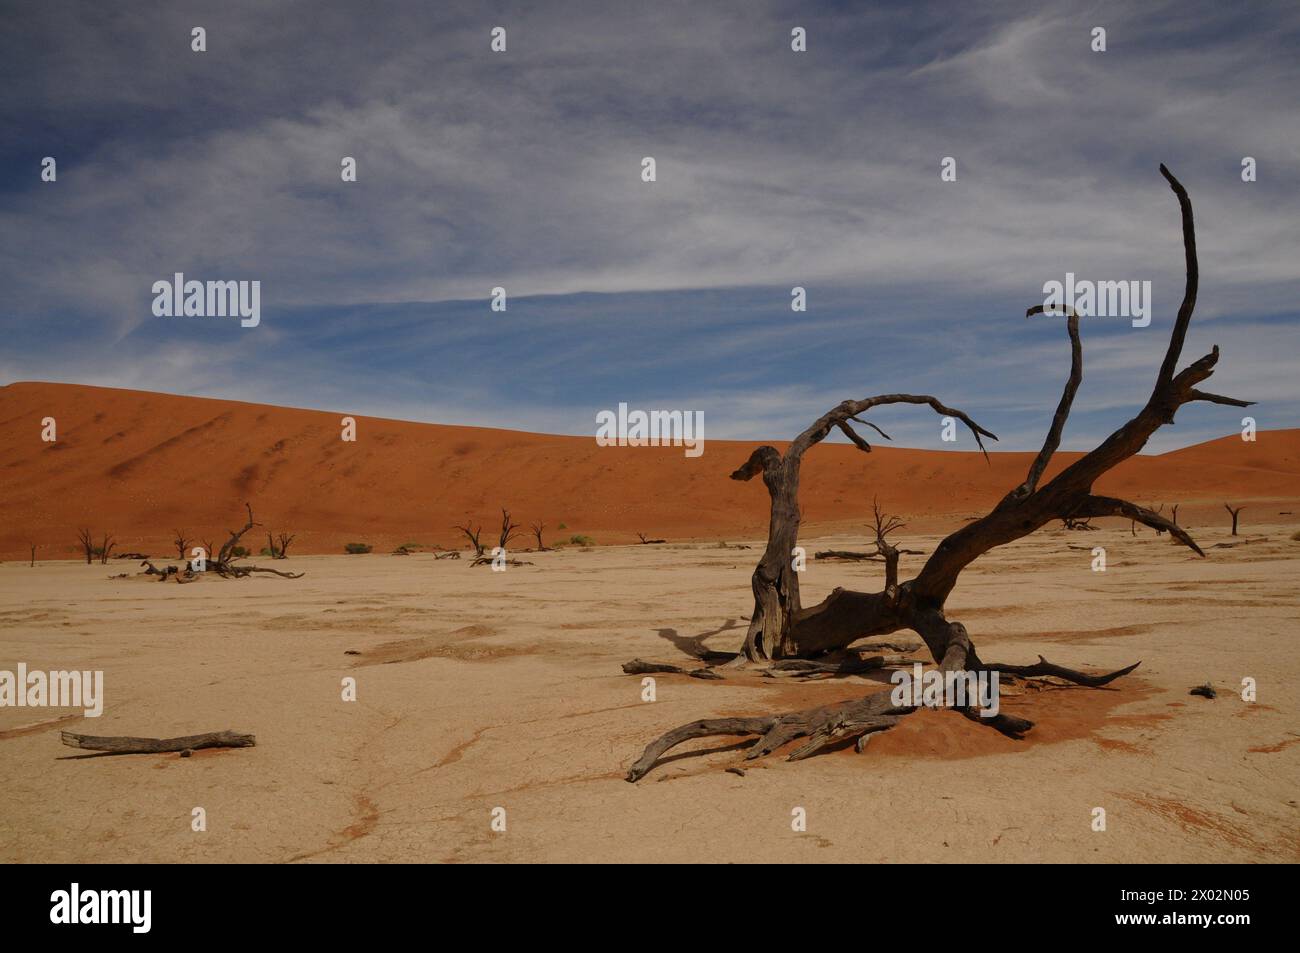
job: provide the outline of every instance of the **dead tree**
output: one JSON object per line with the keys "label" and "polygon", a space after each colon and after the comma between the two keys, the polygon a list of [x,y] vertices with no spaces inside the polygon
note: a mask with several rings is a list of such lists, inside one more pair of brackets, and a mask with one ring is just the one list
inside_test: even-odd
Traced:
{"label": "dead tree", "polygon": [[30,567],[34,569],[35,554],[37,546],[34,542],[30,544],[30,555],[31,559],[30,563]]}
{"label": "dead tree", "polygon": [[819,551],[814,554],[815,558],[821,560],[878,561],[886,563],[886,591],[897,583],[897,568],[900,554],[922,555],[922,551],[896,548],[886,538],[906,525],[899,517],[886,516],[881,509],[877,500],[873,499],[873,507],[875,534],[875,549],[870,551],[849,551],[835,550]]}
{"label": "dead tree", "polygon": [[79,543],[83,550],[86,562],[89,565],[93,564],[94,551],[95,549],[91,532],[88,528],[83,528],[78,531],[78,537]]}
{"label": "dead tree", "polygon": [[102,536],[101,542],[95,553],[99,556],[101,565],[105,565],[108,563],[111,551],[116,544],[114,538],[106,532]]}
{"label": "dead tree", "polygon": [[242,578],[254,573],[269,573],[285,578],[295,579],[303,577],[303,573],[284,572],[264,567],[237,564],[236,560],[243,558],[235,553],[244,534],[260,524],[254,520],[250,504],[245,503],[248,519],[243,529],[229,531],[230,537],[214,555],[209,546],[205,546],[208,572],[214,572],[222,577]]}
{"label": "dead tree", "polygon": [[1238,507],[1234,509],[1230,505],[1225,503],[1225,508],[1230,514],[1232,521],[1232,526],[1231,535],[1238,536],[1238,520],[1240,512],[1244,509],[1244,506]]}
{"label": "dead tree", "polygon": [[275,559],[283,559],[287,558],[287,551],[288,545],[297,537],[281,532],[278,536],[278,545],[276,540],[268,530],[268,554]]}
{"label": "dead tree", "polygon": [[536,539],[537,543],[537,549],[539,552],[550,551],[550,548],[544,546],[543,539],[543,531],[545,528],[545,524],[539,521],[531,524],[530,528]]}
{"label": "dead tree", "polygon": [[[928,405],[939,414],[963,420],[983,451],[982,436],[997,439],[962,412],[946,406],[936,398],[926,395],[891,394],[840,403],[794,439],[784,455],[769,445],[756,449],[744,465],[731,474],[731,479],[745,481],[761,474],[770,497],[769,537],[765,551],[751,578],[755,603],[742,654],[750,661],[802,656],[842,645],[868,635],[898,630],[897,615],[883,593],[867,594],[837,590],[820,605],[805,610],[801,605],[798,578],[792,558],[801,519],[798,497],[800,469],[804,453],[837,428],[860,449],[869,452],[871,447],[850,425],[852,421],[872,428],[888,440],[888,434],[858,416],[876,406],[900,403]],[[878,619],[879,632],[865,630],[845,642],[841,635],[863,620]]]}
{"label": "dead tree", "polygon": [[[502,520],[497,549],[495,551],[503,558],[507,552],[510,541],[519,536],[519,525],[512,522],[509,511],[502,508]],[[482,546],[478,546],[477,538],[474,537],[477,550],[476,558],[471,565],[476,566],[493,562],[493,556],[487,556],[483,554]],[[516,560],[506,560],[510,565],[527,565]]]}
{"label": "dead tree", "polygon": [[1171,521],[1175,527],[1178,525],[1178,516],[1179,504],[1174,504],[1171,511]]}
{"label": "dead tree", "polygon": [[666,543],[666,539],[647,539],[643,533],[637,533],[638,536],[642,544],[662,544]]}
{"label": "dead tree", "polygon": [[[871,407],[895,403],[927,404],[938,412],[962,420],[977,438],[994,435],[932,397],[895,394],[841,403],[795,439],[784,456],[771,446],[759,447],[731,478],[745,481],[761,473],[772,500],[768,547],[753,576],[754,614],[738,664],[752,664],[764,659],[812,658],[868,637],[910,628],[921,636],[941,674],[994,672],[1013,677],[1049,676],[1095,688],[1131,672],[1139,662],[1108,674],[1092,675],[1057,666],[1041,658],[1029,666],[982,661],[964,625],[945,616],[945,604],[963,569],[990,550],[1026,536],[1055,520],[1122,516],[1166,532],[1200,556],[1205,554],[1187,532],[1157,513],[1126,500],[1094,494],[1093,484],[1118,464],[1138,453],[1160,427],[1171,423],[1182,405],[1199,401],[1241,407],[1252,403],[1199,390],[1196,386],[1211,376],[1219,357],[1218,346],[1180,371],[1178,366],[1197,295],[1199,274],[1191,203],[1183,186],[1163,165],[1159,169],[1178,199],[1181,212],[1186,274],[1185,291],[1150,398],[1135,416],[1094,448],[1043,484],[1044,474],[1055,452],[1083,375],[1079,316],[1069,308],[1064,316],[1071,347],[1071,370],[1047,434],[1022,483],[1010,491],[989,513],[954,532],[942,541],[913,579],[873,594],[837,589],[817,607],[800,606],[797,578],[791,567],[791,551],[797,541],[799,467],[804,453],[837,427],[862,451],[871,448],[848,424]],[[888,690],[855,701],[790,713],[696,721],[672,730],[649,745],[627,773],[629,782],[642,778],[664,752],[689,739],[717,735],[760,736],[746,757],[760,757],[801,736],[810,740],[789,754],[792,761],[810,755],[831,743],[888,728],[913,709],[894,707]],[[987,719],[969,705],[957,711],[1015,738],[1034,727],[1029,720],[1004,713]],[[1044,314],[1044,306],[1035,306],[1026,315]]]}
{"label": "dead tree", "polygon": [[464,526],[457,525],[452,527],[459,530],[467,536],[474,549],[476,560],[482,559],[484,555],[484,548],[480,540],[482,529],[481,525],[471,530],[471,522],[467,519]]}
{"label": "dead tree", "polygon": [[1089,531],[1094,529],[1089,520],[1072,517],[1066,517],[1062,521],[1066,530],[1080,530]]}
{"label": "dead tree", "polygon": [[177,548],[179,560],[187,560],[187,552],[190,542],[186,535],[184,530],[179,529],[175,529],[173,543]]}
{"label": "dead tree", "polygon": [[499,546],[502,551],[506,550],[509,542],[520,535],[517,531],[520,526],[511,522],[510,514],[506,509],[502,508],[502,523],[499,538]]}

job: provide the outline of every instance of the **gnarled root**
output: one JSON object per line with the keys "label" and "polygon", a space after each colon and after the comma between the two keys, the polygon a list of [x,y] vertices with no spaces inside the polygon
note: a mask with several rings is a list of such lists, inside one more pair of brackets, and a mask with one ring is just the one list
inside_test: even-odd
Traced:
{"label": "gnarled root", "polygon": [[914,708],[894,706],[888,692],[880,692],[861,699],[834,706],[827,706],[779,715],[744,718],[724,718],[700,720],[669,731],[648,746],[628,772],[626,779],[633,783],[646,775],[664,752],[694,737],[760,735],[759,739],[746,755],[746,761],[767,755],[796,738],[805,737],[810,739],[791,753],[787,760],[802,760],[835,741],[851,739],[871,731],[886,730],[898,722],[898,716],[910,713]]}
{"label": "gnarled root", "polygon": [[[787,756],[789,761],[802,760],[837,742],[859,738],[859,751],[863,748],[862,736],[890,728],[916,708],[894,704],[892,691],[881,691],[858,700],[778,715],[705,719],[675,728],[649,744],[625,776],[630,783],[642,779],[665,753],[683,742],[701,737],[759,735],[758,739],[746,754],[746,761],[765,756],[797,738],[809,738]],[[987,664],[979,661],[963,625],[945,622],[951,639],[940,657],[939,672],[992,672],[1024,679],[1051,676],[1083,687],[1100,688],[1138,668],[1139,662],[1114,672],[1092,675],[1056,665],[1039,656],[1039,662],[1029,665]],[[1035,726],[1031,720],[1003,712],[989,718],[976,706],[952,706],[959,714],[1017,740]],[[846,674],[860,670],[844,663],[830,664],[796,660],[774,662],[765,674]],[[625,672],[665,671],[696,675],[705,670],[688,671],[677,666],[636,660],[624,666]],[[899,664],[907,660],[874,656],[861,660],[876,668],[882,664]]]}

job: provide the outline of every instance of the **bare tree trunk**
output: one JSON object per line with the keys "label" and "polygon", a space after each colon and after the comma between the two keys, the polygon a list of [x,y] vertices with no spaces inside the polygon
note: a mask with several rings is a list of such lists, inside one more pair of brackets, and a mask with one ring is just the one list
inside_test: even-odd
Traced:
{"label": "bare tree trunk", "polygon": [[1225,508],[1230,514],[1232,521],[1232,525],[1231,536],[1238,536],[1238,520],[1240,512],[1244,509],[1245,506],[1234,508],[1225,503]]}
{"label": "bare tree trunk", "polygon": [[[801,515],[798,502],[799,480],[803,454],[826,437],[832,429],[840,429],[861,451],[870,452],[870,445],[851,427],[851,421],[872,428],[888,440],[888,434],[858,416],[876,406],[901,403],[930,405],[937,413],[962,420],[983,450],[982,435],[996,440],[996,436],[980,427],[964,413],[948,407],[929,395],[889,394],[839,404],[797,437],[783,455],[770,445],[755,449],[746,463],[730,475],[733,480],[749,480],[761,472],[770,497],[769,537],[765,551],[751,578],[755,605],[743,652],[748,661],[805,656],[834,646],[825,643],[830,632],[855,625],[848,620],[857,615],[858,604],[834,606],[833,601],[845,597],[838,591],[817,607],[806,611],[801,606],[797,571],[793,567]],[[865,628],[848,641],[898,628],[887,603],[880,603],[874,619],[867,615]]]}

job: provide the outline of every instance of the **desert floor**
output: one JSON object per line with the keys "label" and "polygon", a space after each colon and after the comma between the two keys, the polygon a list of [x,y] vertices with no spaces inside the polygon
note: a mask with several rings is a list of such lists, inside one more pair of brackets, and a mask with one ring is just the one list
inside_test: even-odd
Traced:
{"label": "desert floor", "polygon": [[[968,569],[948,605],[949,617],[966,623],[984,659],[1111,669],[1142,659],[1139,671],[1104,690],[1064,687],[1003,697],[1004,707],[1039,722],[1024,741],[1013,741],[949,712],[921,710],[856,754],[851,747],[792,764],[779,755],[745,764],[744,777],[724,770],[743,761],[744,745],[725,739],[693,743],[714,753],[670,758],[636,786],[622,778],[645,744],[670,727],[702,717],[803,708],[885,687],[885,676],[797,684],[747,675],[714,682],[661,674],[654,702],[641,701],[641,678],[621,674],[620,663],[635,657],[687,663],[689,648],[735,649],[750,611],[749,576],[760,550],[698,545],[628,546],[517,555],[535,563],[500,573],[430,556],[312,556],[275,564],[307,572],[303,580],[209,578],[188,586],[106,577],[132,564],[0,564],[0,669],[104,669],[106,704],[98,720],[56,709],[0,708],[0,861],[413,861],[1097,861],[1294,862],[1300,858],[1300,658],[1294,649],[1300,610],[1300,545],[1291,526],[1254,527],[1233,546],[1223,528],[1195,531],[1209,559],[1117,523],[1092,533],[1049,530],[993,552]],[[230,728],[257,734],[256,748],[162,755],[96,756],[60,745],[59,730],[163,737]],[[802,582],[807,605],[837,586],[878,590],[879,565],[811,562]],[[803,541],[809,550],[863,546],[860,537]],[[1093,545],[1107,548],[1107,572],[1091,572]],[[1215,701],[1187,694],[1208,679],[1220,692]],[[930,551],[937,537],[906,536],[903,545]],[[357,679],[357,701],[341,700],[342,679]],[[1257,681],[1258,701],[1241,699],[1243,677]],[[191,831],[193,808],[206,810],[207,831]],[[807,832],[790,828],[795,807],[806,809]],[[1091,829],[1096,806],[1106,809],[1106,831]],[[505,808],[506,831],[490,829],[496,807]],[[904,556],[904,579],[921,560]]]}

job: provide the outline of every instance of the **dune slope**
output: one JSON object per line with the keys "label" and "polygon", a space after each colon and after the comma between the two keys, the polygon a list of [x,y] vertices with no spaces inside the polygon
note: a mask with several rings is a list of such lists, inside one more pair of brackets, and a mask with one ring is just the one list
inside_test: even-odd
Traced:
{"label": "dune slope", "polygon": [[[759,481],[741,485],[726,479],[758,442],[708,441],[704,455],[688,459],[680,448],[601,448],[591,439],[357,417],[357,442],[341,440],[340,414],[80,385],[16,382],[0,389],[0,511],[0,559],[24,558],[34,541],[40,558],[72,558],[79,526],[115,534],[119,549],[165,554],[176,527],[198,540],[221,541],[225,529],[242,524],[242,501],[250,501],[267,529],[295,533],[298,552],[337,552],[346,540],[368,541],[378,549],[406,542],[458,546],[454,524],[469,517],[494,532],[503,505],[522,523],[544,521],[548,540],[581,533],[604,543],[635,541],[637,532],[669,539],[715,539],[765,535],[768,500]],[[944,528],[985,510],[1024,476],[1031,454],[942,452],[881,447],[868,456],[845,444],[826,444],[810,455],[803,479],[805,522],[818,530],[859,530],[876,494],[890,511],[907,515],[915,527]],[[1165,455],[1134,458],[1110,475],[1097,489],[1152,503],[1182,504],[1180,512],[1217,520],[1225,500],[1249,505],[1243,520],[1277,516],[1300,491],[1300,430],[1264,432],[1254,444],[1233,436]],[[58,440],[41,441],[41,420],[55,417]],[[1078,456],[1061,453],[1056,469]],[[1254,513],[1250,502],[1268,501]]]}

